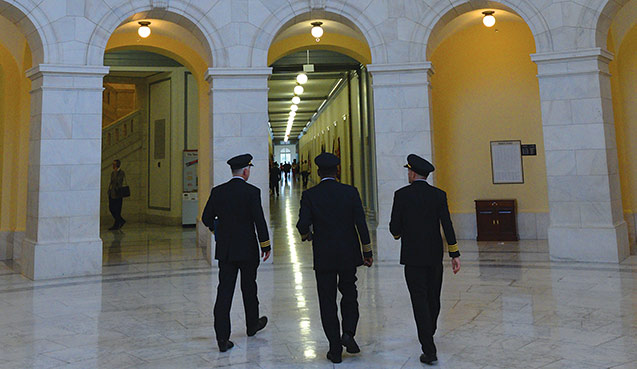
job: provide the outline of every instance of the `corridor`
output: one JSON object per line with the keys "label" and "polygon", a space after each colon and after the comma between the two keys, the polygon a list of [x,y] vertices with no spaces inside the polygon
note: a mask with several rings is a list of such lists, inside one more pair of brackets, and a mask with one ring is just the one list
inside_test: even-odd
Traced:
{"label": "corridor", "polygon": [[[309,243],[302,243],[295,228],[301,191],[296,183],[281,187],[281,196],[271,198],[271,227],[273,231],[274,263],[261,264],[258,277],[261,314],[271,319],[266,329],[250,339],[245,334],[241,294],[237,287],[232,308],[233,340],[237,347],[223,354],[216,347],[211,313],[217,282],[217,267],[210,268],[189,239],[193,234],[158,227],[146,228],[127,225],[121,245],[127,240],[135,247],[129,252],[117,253],[117,232],[104,236],[104,275],[33,282],[12,271],[9,265],[0,264],[0,349],[0,368],[204,368],[216,367],[251,368],[420,368],[420,351],[402,268],[395,262],[378,262],[371,268],[357,269],[361,320],[356,337],[363,352],[356,355],[344,354],[343,363],[335,366],[325,359],[327,344],[321,325]],[[546,241],[525,241],[510,243],[481,243],[461,240],[462,271],[454,276],[449,265],[445,265],[441,315],[436,339],[440,368],[633,368],[637,366],[637,261],[635,255],[620,264],[550,263]]]}

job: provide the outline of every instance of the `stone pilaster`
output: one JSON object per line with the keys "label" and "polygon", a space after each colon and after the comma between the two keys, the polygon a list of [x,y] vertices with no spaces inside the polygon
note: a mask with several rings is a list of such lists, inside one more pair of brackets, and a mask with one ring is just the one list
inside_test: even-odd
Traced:
{"label": "stone pilaster", "polygon": [[[211,85],[210,103],[212,118],[211,140],[212,158],[210,172],[212,176],[210,183],[215,186],[228,181],[232,175],[229,167],[226,162],[231,157],[248,152],[254,157],[249,182],[260,188],[263,208],[269,226],[270,208],[268,173],[269,173],[268,126],[268,80],[271,74],[271,68],[209,68],[206,77]],[[213,242],[208,242],[208,254],[213,261],[214,257]],[[270,228],[270,239],[274,238]]]}
{"label": "stone pilaster", "polygon": [[627,226],[623,218],[616,143],[608,65],[613,55],[601,49],[591,49],[566,52],[534,54],[531,58],[537,63],[542,107],[543,133],[545,143],[550,213],[550,224],[548,235],[551,259],[558,260],[621,262],[629,253]]}
{"label": "stone pilaster", "polygon": [[378,204],[378,220],[377,237],[378,259],[383,260],[399,260],[400,241],[395,241],[389,232],[389,224],[394,191],[408,184],[407,171],[403,168],[408,154],[415,153],[433,161],[431,121],[430,85],[429,78],[432,72],[431,63],[420,63],[416,64],[405,64],[369,65],[368,69],[372,76],[376,149]]}
{"label": "stone pilaster", "polygon": [[97,274],[101,274],[102,260],[102,242],[99,235],[102,111],[103,76],[109,72],[107,67],[53,65],[40,65],[28,71],[27,75],[32,81],[32,88],[27,209],[27,228],[18,263],[23,274],[32,279],[40,279]]}

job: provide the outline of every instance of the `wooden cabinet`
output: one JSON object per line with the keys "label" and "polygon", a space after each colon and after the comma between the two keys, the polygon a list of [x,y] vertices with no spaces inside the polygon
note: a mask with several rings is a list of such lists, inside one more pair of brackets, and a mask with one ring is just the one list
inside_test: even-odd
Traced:
{"label": "wooden cabinet", "polygon": [[517,228],[516,209],[516,200],[475,200],[477,225],[477,241],[515,241],[519,240]]}

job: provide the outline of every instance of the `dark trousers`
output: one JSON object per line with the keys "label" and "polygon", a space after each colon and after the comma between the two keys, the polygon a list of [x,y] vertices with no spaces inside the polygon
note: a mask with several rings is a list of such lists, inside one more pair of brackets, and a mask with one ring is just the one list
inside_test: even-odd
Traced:
{"label": "dark trousers", "polygon": [[214,307],[214,325],[217,341],[224,341],[229,339],[231,330],[230,317],[230,312],[238,271],[241,271],[241,288],[246,319],[247,331],[255,329],[258,324],[259,315],[256,278],[257,274],[258,262],[254,261],[248,262],[225,262],[219,261],[219,281],[216,300]]}
{"label": "dark trousers", "polygon": [[307,187],[308,182],[309,172],[305,171],[301,173],[303,185],[303,187]]}
{"label": "dark trousers", "polygon": [[424,267],[406,265],[404,269],[405,277],[411,298],[412,306],[417,328],[418,336],[424,354],[436,354],[436,349],[433,338],[437,327],[437,321],[440,310],[440,298],[442,282],[443,269],[442,264]]}
{"label": "dark trousers", "polygon": [[279,190],[280,192],[279,185],[279,180],[273,181],[272,179],[270,182],[270,190],[272,191],[272,195],[273,194],[279,195]]}
{"label": "dark trousers", "polygon": [[329,342],[329,351],[336,353],[342,352],[341,336],[341,329],[338,316],[336,299],[337,295],[337,287],[342,296],[341,301],[342,331],[347,332],[353,337],[355,334],[359,316],[357,297],[356,280],[356,268],[354,268],[337,271],[315,271],[318,292],[320,312],[323,328]]}
{"label": "dark trousers", "polygon": [[115,225],[120,225],[122,224],[124,220],[121,215],[123,200],[122,198],[114,199],[109,197],[109,210],[113,217],[115,221]]}

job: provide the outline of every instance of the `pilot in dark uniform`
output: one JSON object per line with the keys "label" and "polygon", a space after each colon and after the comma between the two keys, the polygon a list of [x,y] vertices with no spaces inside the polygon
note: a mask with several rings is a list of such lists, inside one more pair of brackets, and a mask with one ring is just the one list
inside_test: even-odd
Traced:
{"label": "pilot in dark uniform", "polygon": [[227,161],[231,168],[233,176],[231,180],[213,188],[202,216],[202,222],[215,234],[216,242],[215,258],[219,261],[219,281],[214,309],[214,325],[219,348],[223,353],[235,345],[229,340],[231,330],[230,319],[230,312],[238,271],[241,271],[241,285],[248,336],[253,336],[267,325],[267,317],[259,317],[256,277],[260,259],[259,250],[264,261],[268,259],[271,249],[267,226],[261,203],[260,190],[247,182],[249,177],[252,157],[249,153],[234,157]]}
{"label": "pilot in dark uniform", "polygon": [[[324,153],[315,158],[321,180],[319,184],[303,192],[298,223],[296,225],[304,240],[312,241],[314,265],[322,324],[329,343],[328,359],[336,364],[342,361],[342,345],[350,353],[357,353],[361,351],[354,338],[359,317],[356,283],[356,267],[363,265],[371,266],[373,262],[370,238],[360,197],[357,188],[336,181],[337,169],[340,159],[333,154]],[[337,287],[341,294],[342,337],[339,322],[337,304]]]}
{"label": "pilot in dark uniform", "polygon": [[434,166],[426,160],[412,153],[408,158],[408,176],[410,184],[395,192],[390,224],[390,231],[395,239],[401,239],[400,263],[404,265],[405,278],[410,295],[419,338],[423,353],[419,360],[430,365],[437,361],[436,350],[433,338],[437,325],[437,321],[440,309],[440,299],[443,271],[442,263],[443,253],[443,243],[439,227],[442,225],[451,259],[454,274],[460,270],[460,255],[451,221],[445,192],[428,184],[426,180],[430,172],[434,172]]}

